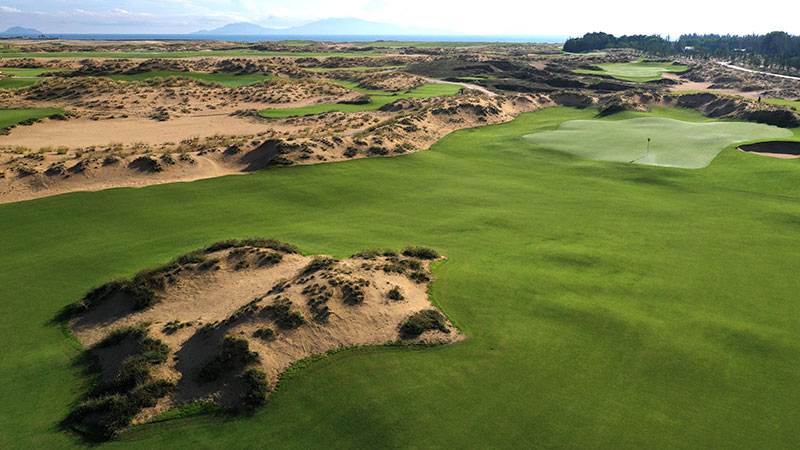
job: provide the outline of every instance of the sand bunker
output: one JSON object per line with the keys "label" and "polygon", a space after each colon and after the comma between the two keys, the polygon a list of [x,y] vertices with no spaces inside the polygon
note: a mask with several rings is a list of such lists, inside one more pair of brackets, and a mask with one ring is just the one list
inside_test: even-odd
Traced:
{"label": "sand bunker", "polygon": [[743,151],[756,154],[784,159],[793,159],[800,158],[800,141],[767,141],[744,145],[740,146],[739,149]]}
{"label": "sand bunker", "polygon": [[[84,404],[76,408],[68,420],[76,429],[89,429],[94,434],[109,436],[130,424],[144,421],[170,408],[197,401],[210,401],[226,407],[246,409],[261,405],[267,392],[276,385],[280,373],[301,359],[345,347],[395,342],[448,344],[464,338],[428,300],[429,263],[440,256],[429,249],[411,248],[400,254],[388,251],[366,251],[340,261],[322,256],[301,256],[293,246],[268,239],[250,239],[242,241],[225,241],[181,257],[161,267],[145,271],[130,280],[116,280],[94,289],[68,309],[70,329],[98,359],[103,369],[102,381]],[[130,413],[108,422],[120,409]],[[102,402],[121,402],[124,407],[109,405]]]}

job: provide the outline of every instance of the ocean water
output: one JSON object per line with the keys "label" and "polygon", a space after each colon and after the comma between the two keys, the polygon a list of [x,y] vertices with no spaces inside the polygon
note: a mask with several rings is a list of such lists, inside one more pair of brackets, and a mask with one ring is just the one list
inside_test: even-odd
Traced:
{"label": "ocean water", "polygon": [[445,42],[497,42],[520,43],[564,43],[568,36],[538,35],[523,36],[517,35],[368,35],[283,35],[279,34],[263,35],[225,35],[147,34],[47,34],[46,38],[57,38],[69,40],[215,40],[239,42],[277,41],[292,40],[305,40],[327,42],[371,42],[381,40],[404,41]]}

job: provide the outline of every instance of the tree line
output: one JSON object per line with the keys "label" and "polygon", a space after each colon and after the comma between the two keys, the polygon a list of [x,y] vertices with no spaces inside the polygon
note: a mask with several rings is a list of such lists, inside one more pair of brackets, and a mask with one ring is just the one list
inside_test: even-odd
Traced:
{"label": "tree line", "polygon": [[750,35],[686,34],[673,41],[668,36],[664,38],[659,35],[625,35],[618,37],[607,33],[599,32],[588,33],[579,38],[570,38],[564,45],[564,51],[578,53],[609,48],[631,48],[657,55],[666,56],[686,54],[702,58],[720,58],[745,61],[757,65],[788,67],[800,68],[800,36],[794,36],[778,30],[762,35]]}

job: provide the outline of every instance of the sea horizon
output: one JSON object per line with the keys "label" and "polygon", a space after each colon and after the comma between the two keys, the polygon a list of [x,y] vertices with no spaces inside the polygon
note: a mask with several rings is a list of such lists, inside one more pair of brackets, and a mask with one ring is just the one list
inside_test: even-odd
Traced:
{"label": "sea horizon", "polygon": [[[551,35],[354,35],[308,35],[286,34],[254,35],[159,34],[144,33],[140,34],[119,34],[97,33],[78,34],[74,33],[45,33],[32,39],[92,40],[111,40],[128,41],[161,40],[165,41],[206,40],[241,42],[311,41],[324,42],[358,42],[393,41],[450,42],[525,43],[564,43],[569,36]],[[6,39],[17,38],[13,36],[2,36]]]}

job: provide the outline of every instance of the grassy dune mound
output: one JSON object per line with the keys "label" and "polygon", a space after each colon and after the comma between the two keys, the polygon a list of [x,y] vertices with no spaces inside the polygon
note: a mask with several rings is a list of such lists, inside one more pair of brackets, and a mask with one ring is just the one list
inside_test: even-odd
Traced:
{"label": "grassy dune mound", "polygon": [[64,311],[70,327],[100,365],[99,382],[65,420],[67,427],[98,437],[109,438],[132,423],[141,423],[169,409],[197,402],[210,402],[224,408],[251,410],[264,404],[266,394],[277,384],[280,374],[298,361],[346,347],[392,343],[452,343],[462,338],[448,321],[428,300],[427,288],[431,279],[429,263],[442,258],[436,251],[423,247],[407,247],[402,255],[390,250],[367,250],[341,261],[325,256],[300,256],[296,247],[273,239],[253,239],[223,241],[181,256],[161,266],[140,272],[131,279],[117,279],[95,288]]}

